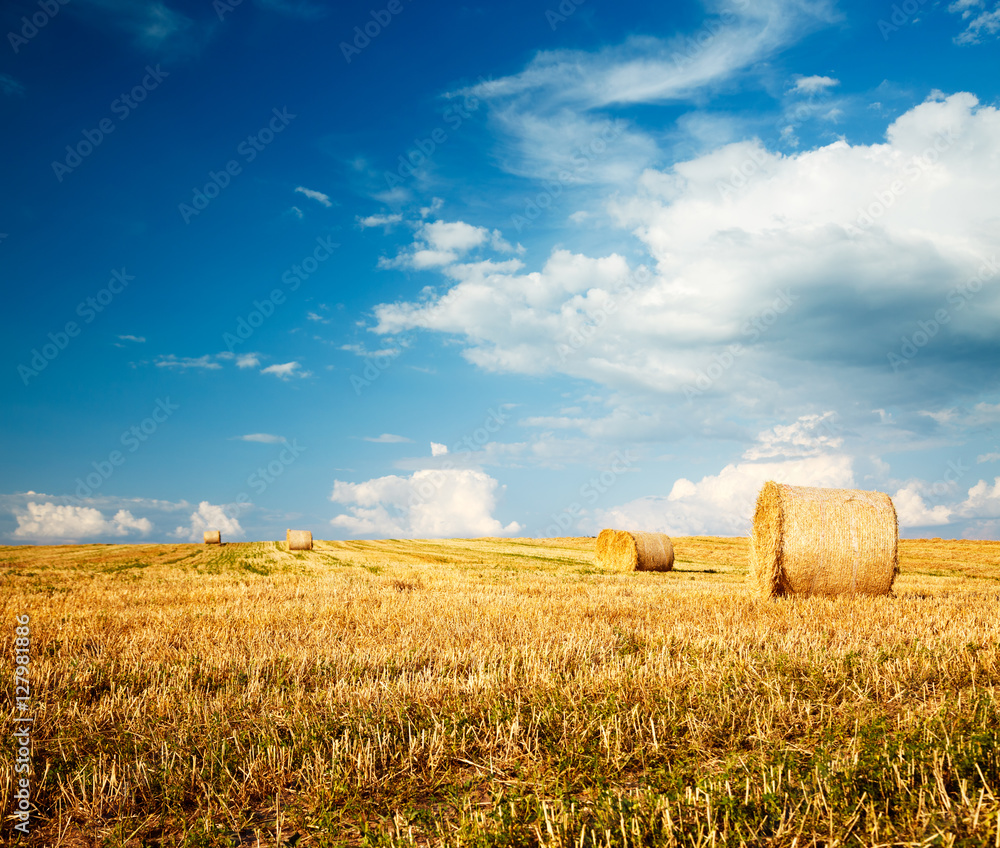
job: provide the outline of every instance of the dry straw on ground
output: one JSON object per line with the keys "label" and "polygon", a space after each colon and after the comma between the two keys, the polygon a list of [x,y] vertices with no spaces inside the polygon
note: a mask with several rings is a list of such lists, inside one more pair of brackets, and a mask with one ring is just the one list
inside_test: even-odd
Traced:
{"label": "dry straw on ground", "polygon": [[898,570],[898,528],[895,508],[889,496],[879,492],[845,489],[798,487],[768,481],[763,487],[758,497],[753,523],[749,561],[751,582],[762,597],[773,597],[788,594],[821,595],[859,594],[880,595],[889,593]]}
{"label": "dry straw on ground", "polygon": [[286,532],[286,540],[289,550],[312,550],[313,546],[312,531],[306,531],[292,530],[288,529]]}
{"label": "dry straw on ground", "polygon": [[598,564],[619,571],[669,571],[673,568],[674,554],[672,543],[669,536],[662,534],[633,531],[604,530],[598,537],[596,550]]}
{"label": "dry straw on ground", "polygon": [[203,539],[205,545],[214,544],[216,545],[221,544],[221,531],[216,530],[214,531],[204,531]]}

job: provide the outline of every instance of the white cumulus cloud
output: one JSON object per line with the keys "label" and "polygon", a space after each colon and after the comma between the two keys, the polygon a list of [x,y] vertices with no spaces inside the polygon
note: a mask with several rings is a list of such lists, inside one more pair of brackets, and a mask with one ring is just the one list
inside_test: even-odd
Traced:
{"label": "white cumulus cloud", "polygon": [[203,535],[206,530],[220,530],[223,541],[231,537],[242,537],[244,532],[237,518],[228,516],[224,507],[220,505],[214,505],[207,501],[201,501],[198,506],[197,510],[190,515],[190,522],[188,526],[178,526],[173,535],[181,539],[200,542],[203,540]]}
{"label": "white cumulus cloud", "polygon": [[390,475],[360,483],[335,481],[330,500],[348,506],[348,513],[335,517],[330,524],[352,536],[410,538],[497,536],[518,532],[522,527],[515,521],[503,526],[493,515],[501,488],[498,481],[481,471],[469,469],[424,469],[407,476]]}
{"label": "white cumulus cloud", "polygon": [[14,511],[18,526],[12,533],[15,538],[37,541],[70,542],[105,536],[123,537],[131,534],[146,535],[152,530],[152,523],[146,518],[135,518],[129,510],[119,509],[111,519],[105,519],[103,514],[97,508],[68,505],[59,505],[49,502],[40,503],[32,501],[27,503],[24,509]]}
{"label": "white cumulus cloud", "polygon": [[794,86],[795,91],[807,94],[815,94],[836,86],[840,84],[839,80],[826,76],[809,76],[797,79]]}
{"label": "white cumulus cloud", "polygon": [[952,510],[941,504],[930,507],[925,503],[921,490],[923,487],[915,483],[911,483],[897,491],[892,497],[896,509],[899,526],[903,528],[931,526],[948,524],[951,518]]}
{"label": "white cumulus cloud", "polygon": [[[891,393],[898,402],[917,402],[931,384],[945,388],[955,384],[954,369],[982,368],[986,350],[965,356],[961,350],[988,346],[1000,313],[997,279],[1000,248],[993,198],[1000,194],[1000,112],[968,93],[936,95],[897,118],[887,129],[885,142],[860,145],[842,141],[792,155],[769,151],[753,139],[729,144],[664,170],[645,170],[634,193],[610,201],[612,220],[634,233],[656,264],[650,271],[616,253],[597,258],[556,248],[539,271],[523,271],[519,260],[445,264],[461,240],[423,243],[456,284],[417,301],[384,303],[375,307],[376,333],[393,334],[416,328],[451,334],[464,340],[466,359],[486,369],[530,374],[559,373],[600,382],[614,388],[688,396],[691,386],[710,397],[745,396],[748,406],[761,397],[836,408],[828,387],[850,381],[850,391],[875,408]],[[924,381],[901,382],[888,354],[913,353],[899,368],[920,368]],[[932,338],[920,329],[941,318]],[[923,339],[912,351],[900,340]],[[962,289],[978,273],[979,282]]]}

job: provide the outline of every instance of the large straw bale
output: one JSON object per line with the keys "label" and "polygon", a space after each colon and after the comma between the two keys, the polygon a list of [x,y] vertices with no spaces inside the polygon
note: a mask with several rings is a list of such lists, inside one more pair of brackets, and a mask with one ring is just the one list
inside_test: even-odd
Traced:
{"label": "large straw bale", "polygon": [[595,550],[596,560],[599,565],[606,566],[610,565],[608,558],[611,541],[619,531],[611,529],[603,529],[597,537]]}
{"label": "large straw bale", "polygon": [[889,593],[898,570],[898,526],[895,508],[888,495],[880,492],[846,489],[799,487],[768,481],[758,495],[750,542],[750,581],[759,595],[769,598],[789,594],[816,595],[883,595]]}
{"label": "large straw bale", "polygon": [[286,532],[286,541],[289,550],[312,550],[313,546],[312,531],[301,531],[288,529]]}
{"label": "large straw bale", "polygon": [[669,571],[673,568],[674,554],[672,543],[669,536],[662,534],[637,531],[627,531],[605,530],[598,536],[597,549],[598,564],[617,571]]}
{"label": "large straw bale", "polygon": [[217,530],[212,531],[204,531],[203,538],[203,543],[207,545],[211,544],[220,545],[221,543],[221,531]]}

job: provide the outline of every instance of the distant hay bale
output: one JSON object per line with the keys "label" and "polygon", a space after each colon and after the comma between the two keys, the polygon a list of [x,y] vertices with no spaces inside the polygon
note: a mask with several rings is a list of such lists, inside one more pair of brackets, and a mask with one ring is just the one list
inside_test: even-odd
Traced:
{"label": "distant hay bale", "polygon": [[669,571],[673,568],[674,552],[670,537],[664,534],[629,531],[603,530],[599,535],[597,542],[597,561],[601,565],[617,571]]}
{"label": "distant hay bale", "polygon": [[789,594],[816,595],[883,595],[890,593],[898,568],[898,526],[895,508],[889,496],[880,492],[845,489],[798,487],[768,481],[758,495],[750,542],[750,579],[758,594],[766,598]]}
{"label": "distant hay bale", "polygon": [[286,532],[286,541],[289,550],[312,550],[313,546],[312,531],[295,531],[288,529]]}
{"label": "distant hay bale", "polygon": [[203,538],[204,542],[203,543],[207,545],[212,544],[217,545],[221,545],[221,531],[216,530],[214,531],[204,531]]}

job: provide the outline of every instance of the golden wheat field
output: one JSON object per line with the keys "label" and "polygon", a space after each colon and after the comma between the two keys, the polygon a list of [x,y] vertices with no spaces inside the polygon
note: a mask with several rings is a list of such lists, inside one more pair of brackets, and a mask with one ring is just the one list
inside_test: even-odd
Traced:
{"label": "golden wheat field", "polygon": [[[0,547],[2,671],[7,715],[14,718],[14,620],[30,615],[31,834],[22,838],[13,830],[14,770],[1,770],[2,843],[49,846],[301,846],[1000,845],[1000,643],[1000,542],[901,541],[899,575],[892,597],[756,600],[746,590],[746,539],[675,538],[676,568],[668,573],[611,573],[595,566],[593,538],[353,542],[317,542],[312,552],[287,552],[284,543]],[[13,764],[17,748],[9,729],[3,739],[3,761]]]}

